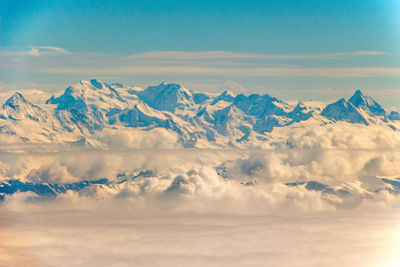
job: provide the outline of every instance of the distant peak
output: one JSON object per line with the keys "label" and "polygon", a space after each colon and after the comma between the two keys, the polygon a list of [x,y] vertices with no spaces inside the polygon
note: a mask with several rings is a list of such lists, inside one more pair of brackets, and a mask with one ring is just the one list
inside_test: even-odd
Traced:
{"label": "distant peak", "polygon": [[31,104],[30,102],[25,99],[21,93],[17,92],[16,92],[7,100],[3,106],[3,107],[7,106],[12,108],[14,109],[23,105],[27,104]]}
{"label": "distant peak", "polygon": [[374,101],[371,97],[364,95],[360,90],[356,90],[353,95],[349,100],[349,102],[357,106],[361,104],[368,104],[367,102],[372,102],[370,104]]}
{"label": "distant peak", "polygon": [[349,99],[349,103],[353,104],[355,107],[364,109],[374,115],[382,116],[386,115],[386,111],[371,97],[363,94],[360,90],[356,90],[352,97]]}
{"label": "distant peak", "polygon": [[24,99],[23,95],[19,92],[16,92],[13,94],[14,95],[9,98],[15,98],[16,99],[21,98],[19,99]]}
{"label": "distant peak", "polygon": [[22,94],[18,92],[17,92],[13,94],[6,102],[7,105],[15,103],[22,102],[20,101],[24,102],[26,101]]}
{"label": "distant peak", "polygon": [[364,97],[365,96],[362,92],[362,91],[358,89],[354,92],[353,96],[358,97]]}
{"label": "distant peak", "polygon": [[368,101],[368,99],[372,99],[371,98],[363,94],[361,90],[356,90],[353,95],[349,98],[349,102],[357,106],[358,105],[363,102]]}

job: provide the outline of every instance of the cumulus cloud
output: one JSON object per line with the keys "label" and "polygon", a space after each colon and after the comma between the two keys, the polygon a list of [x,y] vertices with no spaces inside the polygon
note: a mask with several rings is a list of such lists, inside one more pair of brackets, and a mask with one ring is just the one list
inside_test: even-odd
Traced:
{"label": "cumulus cloud", "polygon": [[[379,150],[400,149],[400,132],[389,127],[382,127],[379,125],[370,125],[366,126],[359,124],[351,124],[343,122],[338,122],[322,125],[317,121],[311,120],[307,122],[302,122],[294,124],[290,127],[274,128],[273,134],[277,143],[281,142],[284,147],[303,149],[345,149],[349,150],[366,149]],[[400,126],[395,124],[395,129]]]}
{"label": "cumulus cloud", "polygon": [[[364,201],[369,200],[378,192],[387,190],[398,191],[395,182],[386,182],[382,179],[394,179],[400,176],[400,168],[395,164],[400,158],[400,151],[350,150],[321,149],[307,150],[298,149],[282,150],[197,150],[174,149],[150,150],[85,151],[61,153],[47,153],[2,155],[0,167],[3,180],[12,179],[20,179],[37,183],[69,183],[106,178],[111,182],[107,185],[91,186],[81,191],[76,197],[100,199],[125,199],[144,209],[191,210],[197,212],[229,212],[246,213],[250,212],[262,213],[278,210],[322,211],[363,206]],[[396,199],[387,199],[386,207],[391,208],[397,205]],[[147,175],[139,175],[146,170],[152,171]]]}
{"label": "cumulus cloud", "polygon": [[393,153],[388,153],[381,155],[373,157],[369,160],[365,164],[363,167],[362,172],[367,175],[383,176],[396,177],[396,176],[400,177],[400,166],[395,163],[399,162],[400,158],[400,154],[395,152]]}
{"label": "cumulus cloud", "polygon": [[112,149],[126,149],[141,148],[148,149],[161,147],[164,148],[175,148],[178,140],[178,136],[175,132],[167,130],[163,128],[157,128],[149,130],[143,135],[143,130],[134,128],[119,128],[117,129],[106,129],[100,132],[98,137],[101,142],[105,144]]}

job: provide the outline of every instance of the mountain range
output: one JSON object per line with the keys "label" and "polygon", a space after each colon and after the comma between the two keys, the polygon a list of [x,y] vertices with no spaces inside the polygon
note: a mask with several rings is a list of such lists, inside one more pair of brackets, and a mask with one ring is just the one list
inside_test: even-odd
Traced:
{"label": "mountain range", "polygon": [[15,93],[0,108],[0,144],[52,144],[84,146],[106,148],[111,148],[101,137],[103,132],[115,132],[135,129],[135,134],[145,136],[154,129],[163,129],[176,136],[176,144],[185,147],[247,147],[252,141],[269,142],[274,134],[274,129],[296,125],[301,125],[311,121],[321,126],[338,123],[356,124],[365,126],[378,125],[398,131],[396,125],[400,118],[400,113],[395,111],[388,112],[372,98],[358,90],[347,100],[342,98],[335,102],[318,107],[300,102],[293,105],[266,94],[236,94],[226,91],[219,95],[213,95],[189,90],[178,84],[163,83],[143,89],[138,87],[106,83],[95,79],[88,81],[82,81],[67,88],[61,94],[52,96],[43,104],[33,104],[20,93]]}

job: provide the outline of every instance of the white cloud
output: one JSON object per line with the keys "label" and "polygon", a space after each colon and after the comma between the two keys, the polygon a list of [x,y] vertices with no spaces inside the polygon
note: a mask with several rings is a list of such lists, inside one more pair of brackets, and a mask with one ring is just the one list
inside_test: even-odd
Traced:
{"label": "white cloud", "polygon": [[48,46],[38,46],[34,47],[34,48],[45,51],[50,52],[52,52],[60,54],[71,54],[71,52],[65,49],[60,47]]}
{"label": "white cloud", "polygon": [[[399,76],[400,68],[390,67],[330,67],[329,62],[320,67],[304,67],[296,64],[304,60],[312,61],[331,60],[353,60],[357,57],[376,56],[384,56],[389,54],[383,51],[359,51],[325,54],[297,55],[282,55],[251,53],[239,53],[224,51],[189,52],[183,51],[152,51],[139,53],[127,56],[115,55],[92,52],[71,52],[59,47],[43,46],[36,46],[26,50],[12,50],[5,48],[1,56],[6,58],[3,63],[5,69],[13,69],[18,68],[29,69],[33,73],[88,75],[197,75],[240,77],[366,77],[389,76]],[[46,59],[26,62],[19,57],[25,55],[40,57],[48,56]],[[51,56],[64,55],[55,59]],[[291,61],[289,65],[287,60]]]}
{"label": "white cloud", "polygon": [[88,75],[103,74],[125,75],[129,74],[156,75],[167,75],[171,74],[188,75],[200,75],[223,76],[250,77],[365,77],[388,76],[400,76],[400,68],[262,68],[258,67],[240,68],[209,67],[191,66],[178,66],[168,65],[166,66],[144,66],[96,68],[71,68],[65,67],[43,68],[38,71],[43,73],[64,74],[84,74]]}
{"label": "white cloud", "polygon": [[34,47],[26,48],[19,48],[19,49],[3,47],[1,48],[2,52],[1,52],[0,56],[5,57],[11,57],[32,56],[51,56],[62,55],[71,54],[71,52],[63,48],[50,46],[32,46]]}
{"label": "white cloud", "polygon": [[[67,183],[105,178],[116,181],[118,174],[134,175],[144,170],[157,170],[151,177],[140,177],[126,183],[114,185],[110,187],[90,188],[81,192],[84,196],[111,200],[123,198],[134,203],[136,207],[142,206],[144,210],[153,210],[164,209],[182,211],[237,213],[262,213],[278,210],[295,210],[308,211],[329,210],[362,206],[362,201],[370,199],[377,192],[388,187],[378,177],[400,177],[400,168],[394,163],[400,159],[399,151],[335,149],[285,150],[161,150],[144,150],[107,151],[86,151],[63,153],[5,154],[1,156],[0,175],[5,179],[19,179],[44,183]],[[301,182],[306,183],[310,181],[320,182],[327,187],[348,191],[348,197],[342,198],[316,191],[305,190],[304,186],[290,187],[283,183]],[[392,198],[388,200],[379,204],[389,208],[393,206]]]}
{"label": "white cloud", "polygon": [[[214,150],[150,149],[122,151],[117,139],[132,145],[140,141],[134,133],[126,132],[121,136],[108,133],[115,151],[83,151],[56,153],[4,153],[0,155],[0,174],[5,178],[17,178],[40,182],[72,182],[84,179],[115,178],[118,173],[137,174],[141,170],[158,170],[149,177],[140,176],[125,183],[88,188],[78,193],[70,191],[51,201],[38,201],[33,193],[18,193],[11,196],[0,206],[0,265],[48,266],[131,266],[139,262],[141,266],[197,266],[241,266],[245,265],[302,266],[396,266],[400,239],[398,220],[399,196],[382,189],[389,186],[379,181],[378,177],[400,177],[399,150],[386,150],[388,142],[381,142],[374,132],[369,135],[351,130],[354,136],[364,138],[366,143],[377,142],[372,146],[381,145],[380,149],[358,150],[358,142],[349,137],[351,131],[343,127],[336,132],[295,132],[290,139],[301,147],[306,144],[310,149],[252,150]],[[343,198],[295,186],[287,186],[282,183],[315,181],[327,185],[331,188],[348,190],[351,194]],[[215,169],[221,167],[227,177],[223,178]],[[327,145],[327,149],[316,144]],[[320,141],[323,136],[329,140]]]}
{"label": "white cloud", "polygon": [[14,203],[2,208],[0,215],[0,265],[5,266],[128,266],[140,264],[140,266],[317,266],[397,266],[400,237],[398,226],[399,217],[397,212],[369,211],[351,211],[336,213],[322,213],[310,215],[299,214],[240,216],[240,215],[177,213],[169,213],[165,210],[158,213],[141,213],[136,210],[134,203],[121,201],[110,203],[98,202],[66,204],[66,200],[50,204],[35,204],[18,207],[18,199]]}
{"label": "white cloud", "polygon": [[240,53],[225,51],[207,51],[199,52],[195,51],[191,52],[185,51],[150,51],[131,55],[127,58],[140,59],[169,59],[192,60],[207,60],[214,59],[212,60],[229,59],[269,59],[292,60],[341,60],[356,56],[381,56],[388,55],[388,53],[383,51],[358,51],[338,53],[322,54],[272,54],[250,53]]}
{"label": "white cloud", "polygon": [[142,129],[130,128],[118,128],[116,129],[106,129],[100,132],[98,137],[101,142],[107,145],[109,149],[117,150],[120,149],[154,149],[158,147],[163,148],[176,148],[177,146],[178,136],[175,132],[167,130],[163,128],[157,128],[147,131],[145,135]]}
{"label": "white cloud", "polygon": [[38,51],[40,50],[36,48],[33,48],[26,54],[30,55],[35,56],[39,56],[42,54]]}

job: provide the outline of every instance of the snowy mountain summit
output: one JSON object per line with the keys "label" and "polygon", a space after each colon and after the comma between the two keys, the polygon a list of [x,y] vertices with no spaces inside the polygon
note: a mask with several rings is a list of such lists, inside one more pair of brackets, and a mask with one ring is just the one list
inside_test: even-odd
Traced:
{"label": "snowy mountain summit", "polygon": [[66,88],[64,92],[47,100],[46,104],[36,105],[25,99],[21,93],[16,93],[0,107],[0,143],[48,144],[69,145],[82,145],[101,148],[111,148],[118,143],[120,146],[128,148],[140,144],[150,146],[156,144],[162,146],[167,142],[174,146],[193,147],[262,147],[290,143],[288,132],[282,134],[283,129],[306,129],[312,127],[353,127],[378,127],[398,134],[400,116],[397,111],[388,112],[373,99],[358,90],[347,100],[343,98],[322,108],[300,102],[294,106],[267,94],[237,95],[227,91],[215,96],[190,90],[178,84],[161,83],[146,89],[118,84],[109,84],[94,79],[89,81],[82,81]]}

